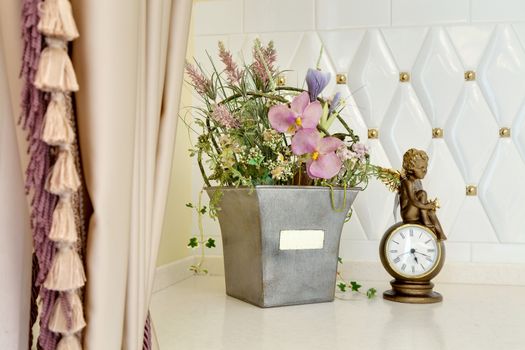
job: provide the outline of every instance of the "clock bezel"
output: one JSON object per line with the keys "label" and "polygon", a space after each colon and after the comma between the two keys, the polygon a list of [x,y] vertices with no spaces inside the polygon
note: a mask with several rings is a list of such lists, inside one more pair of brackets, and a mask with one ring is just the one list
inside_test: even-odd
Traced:
{"label": "clock bezel", "polygon": [[[445,254],[443,241],[438,240],[434,232],[427,227],[419,224],[404,223],[400,222],[390,227],[384,234],[380,244],[380,258],[384,267],[390,275],[398,280],[412,281],[414,282],[429,281],[439,273],[444,263],[444,256]],[[409,275],[398,272],[392,266],[391,262],[388,258],[387,254],[387,243],[393,235],[399,231],[411,227],[416,227],[424,230],[432,236],[430,237],[435,240],[437,249],[436,256],[436,262],[434,266],[424,274],[418,275]]]}

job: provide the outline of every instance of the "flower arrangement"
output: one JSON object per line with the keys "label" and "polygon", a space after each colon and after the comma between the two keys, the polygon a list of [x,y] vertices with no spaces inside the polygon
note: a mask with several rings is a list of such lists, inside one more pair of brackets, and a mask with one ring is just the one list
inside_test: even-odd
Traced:
{"label": "flower arrangement", "polygon": [[[196,156],[205,185],[231,186],[284,185],[310,185],[348,188],[357,186],[366,187],[371,176],[376,177],[394,191],[399,179],[398,172],[372,165],[367,146],[362,143],[341,115],[346,102],[339,92],[328,98],[321,96],[332,75],[317,68],[308,69],[305,79],[307,90],[277,83],[282,73],[276,66],[276,52],[272,41],[265,46],[259,40],[255,40],[252,53],[252,62],[239,66],[222,42],[218,42],[219,57],[225,69],[219,70],[210,56],[212,71],[209,75],[198,62],[186,64],[186,72],[189,78],[189,82],[202,101],[201,107],[192,107],[194,119],[193,125],[184,120],[190,129],[198,134],[198,140],[190,151],[191,156]],[[213,238],[205,238],[202,227],[202,216],[206,214],[216,218],[218,198],[211,198],[209,206],[202,205],[202,190],[197,204],[186,204],[196,212],[198,219],[199,235],[190,239],[188,246],[192,248],[201,247],[201,260],[189,268],[197,274],[208,273],[203,267],[205,247],[216,247]],[[361,285],[355,281],[346,281],[339,271],[337,288],[342,292],[349,291],[363,294],[370,298],[375,297],[376,291],[373,287],[364,292],[360,291]],[[330,133],[330,129],[336,120],[343,132]]]}
{"label": "flower arrangement", "polygon": [[[207,74],[199,63],[185,65],[189,82],[202,100],[202,107],[196,108],[197,114],[194,123],[200,130],[198,140],[191,151],[191,155],[196,156],[205,184],[210,187],[212,182],[222,186],[292,185],[311,185],[353,187],[359,185],[366,186],[368,179],[374,168],[370,165],[368,149],[339,114],[344,107],[344,100],[339,93],[327,99],[320,94],[330,81],[330,73],[310,68],[305,78],[308,89],[277,85],[281,73],[276,66],[276,52],[272,41],[265,46],[256,39],[253,48],[253,61],[239,67],[223,44],[219,42],[219,57],[225,69],[219,70],[213,61],[211,74]],[[335,121],[341,124],[345,131],[331,134],[329,130]],[[206,173],[204,159],[211,174]]]}

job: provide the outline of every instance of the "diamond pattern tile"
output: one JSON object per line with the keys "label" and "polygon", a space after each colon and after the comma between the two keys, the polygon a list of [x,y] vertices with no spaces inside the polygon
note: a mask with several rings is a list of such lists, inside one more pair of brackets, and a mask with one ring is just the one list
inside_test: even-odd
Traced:
{"label": "diamond pattern tile", "polygon": [[[357,214],[368,238],[374,240],[380,239],[387,227],[394,223],[394,218],[393,211],[395,194],[388,191],[383,184],[375,180],[371,180],[368,185],[364,193],[360,194],[356,199],[354,204],[355,214]],[[370,149],[371,161],[374,164],[386,167],[392,167],[381,144],[378,140],[368,140],[368,145]]]}
{"label": "diamond pattern tile", "polygon": [[446,127],[445,138],[450,147],[452,153],[456,159],[457,166],[461,171],[466,182],[470,184],[477,184],[498,140],[498,127],[492,114],[477,84],[473,83],[467,83],[452,112],[448,123]]}
{"label": "diamond pattern tile", "polygon": [[[316,32],[306,32],[303,37],[290,63],[290,67],[294,70],[286,73],[288,85],[306,88],[305,78],[307,70],[310,68],[315,68],[322,47],[322,43]],[[331,72],[333,78],[328,86],[323,90],[323,96],[327,95],[333,91],[335,86],[335,77],[336,73],[329,59],[328,55],[323,55],[320,62],[320,66],[321,70]]]}
{"label": "diamond pattern tile", "polygon": [[382,29],[382,33],[396,63],[400,71],[411,71],[421,49],[421,47],[428,31],[428,27],[416,27],[414,28],[388,28]]}
{"label": "diamond pattern tile", "polygon": [[483,53],[486,49],[490,38],[494,29],[495,25],[477,25],[473,26],[458,26],[448,27],[447,31],[452,42],[466,70],[471,70],[476,71],[482,57]]}
{"label": "diamond pattern tile", "polygon": [[456,219],[448,235],[449,241],[454,242],[497,242],[498,240],[496,234],[478,197],[472,196],[467,196],[463,201],[461,207],[458,211]]}
{"label": "diamond pattern tile", "polygon": [[408,149],[413,148],[427,150],[432,137],[432,128],[411,86],[404,84],[400,85],[389,107],[386,115],[380,129],[380,139],[393,167],[397,169],[401,168],[403,155]]}
{"label": "diamond pattern tile", "polygon": [[446,31],[442,28],[438,27],[430,30],[413,69],[413,76],[412,83],[430,120],[433,127],[443,127],[463,85],[463,67],[454,49]]}
{"label": "diamond pattern tile", "polygon": [[[341,94],[341,98],[345,99],[346,107],[341,111],[341,115],[346,122],[349,126],[360,139],[361,143],[367,140],[367,134],[368,130],[366,125],[361,114],[359,107],[355,101],[347,85],[336,85],[334,90],[334,94],[338,92]],[[344,127],[337,121],[335,121],[332,126],[332,130],[335,132],[345,132]]]}
{"label": "diamond pattern tile", "polygon": [[[338,91],[348,100],[342,115],[363,141],[371,147],[372,163],[400,169],[402,153],[412,147],[428,150],[431,162],[424,184],[430,197],[438,197],[443,207],[437,213],[452,245],[460,246],[463,253],[449,256],[457,261],[470,261],[470,248],[482,244],[513,247],[525,242],[525,231],[519,217],[525,208],[525,64],[525,22],[440,26],[376,27],[311,31],[280,31],[260,33],[234,33],[219,36],[209,35],[197,36],[194,41],[194,55],[208,67],[205,50],[215,54],[217,40],[223,40],[237,57],[250,57],[253,39],[258,36],[265,42],[273,39],[277,48],[279,68],[295,70],[286,74],[287,84],[303,86],[305,71],[315,65],[321,46],[325,48],[321,68],[334,74],[347,73],[347,85],[330,84],[323,93],[326,98]],[[375,245],[387,227],[394,222],[393,208],[394,195],[373,179],[365,192],[360,193],[354,205],[354,216],[344,229],[341,250],[348,252]],[[376,249],[368,249],[358,256],[368,261],[377,260]],[[479,196],[465,196],[466,185],[477,185]],[[511,138],[501,139],[498,134],[500,127],[510,127]],[[432,139],[432,128],[443,128],[444,139]],[[206,228],[211,234],[218,234],[217,223],[205,222]],[[371,127],[379,130],[379,139],[368,139],[367,132]],[[399,83],[399,72],[408,72],[411,78],[408,83]],[[469,70],[475,72],[476,80],[466,82],[463,74]],[[200,190],[199,181],[194,181],[193,192]]]}
{"label": "diamond pattern tile", "polygon": [[331,59],[335,68],[338,73],[345,73],[349,71],[352,60],[358,48],[362,41],[365,34],[365,30],[341,30],[337,31],[324,31],[319,33],[326,53]]}
{"label": "diamond pattern tile", "polygon": [[479,83],[484,95],[496,118],[499,126],[508,126],[512,124],[525,96],[525,52],[511,25],[499,25],[495,32],[480,64],[479,71]]}
{"label": "diamond pattern tile", "polygon": [[525,104],[522,109],[511,130],[514,141],[521,155],[524,163],[525,161]]}
{"label": "diamond pattern tile", "polygon": [[525,231],[523,223],[523,216],[525,205],[525,188],[524,184],[525,174],[525,165],[520,156],[511,139],[501,139],[490,161],[487,169],[478,189],[479,196],[491,222],[496,232],[500,242],[507,243],[525,243]]}
{"label": "diamond pattern tile", "polygon": [[[341,240],[366,240],[367,238],[365,231],[361,224],[358,216],[354,211],[351,218],[343,227],[342,235],[341,236]],[[361,192],[358,196],[362,195]]]}
{"label": "diamond pattern tile", "polygon": [[364,118],[369,127],[378,127],[381,123],[388,106],[398,84],[398,69],[382,36],[380,31],[376,29],[372,29],[367,32],[353,60],[348,76],[348,83],[356,101],[360,108]]}
{"label": "diamond pattern tile", "polygon": [[443,139],[433,139],[428,153],[430,160],[427,174],[424,180],[424,187],[428,194],[429,198],[438,198],[441,206],[437,213],[440,222],[446,234],[450,233],[452,225],[455,221],[462,203],[462,201],[465,197],[465,184],[453,158],[448,149],[447,145]]}

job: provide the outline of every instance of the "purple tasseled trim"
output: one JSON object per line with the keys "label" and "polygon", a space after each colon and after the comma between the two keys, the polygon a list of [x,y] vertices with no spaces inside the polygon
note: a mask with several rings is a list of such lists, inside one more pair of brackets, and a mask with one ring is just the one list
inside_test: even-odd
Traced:
{"label": "purple tasseled trim", "polygon": [[[36,89],[33,84],[43,43],[43,39],[37,28],[39,18],[38,7],[40,0],[23,0],[22,17],[22,34],[24,45],[21,70],[21,76],[24,81],[21,99],[22,116],[20,121],[28,134],[27,138],[29,143],[28,151],[30,158],[26,174],[26,192],[32,194],[31,207],[31,227],[33,232],[34,248],[37,262],[34,266],[38,272],[36,276],[34,287],[39,288],[43,282],[50,268],[55,251],[53,243],[47,238],[51,227],[53,211],[56,205],[57,197],[45,191],[45,181],[52,164],[50,148],[40,138],[45,111],[49,100],[49,95]],[[57,293],[40,288],[41,308],[40,331],[38,342],[38,348],[44,350],[54,350],[59,336],[49,331],[48,324],[50,315]],[[32,314],[37,313],[35,302],[32,306]]]}
{"label": "purple tasseled trim", "polygon": [[39,289],[36,285],[36,280],[38,272],[38,261],[36,256],[33,252],[32,257],[33,257],[32,262],[32,286],[30,304],[30,315],[29,332],[28,345],[28,349],[31,349],[33,342],[33,337],[32,328],[36,321],[38,316],[37,298],[39,294]]}
{"label": "purple tasseled trim", "polygon": [[64,313],[64,316],[66,320],[66,325],[68,329],[71,329],[72,327],[73,322],[72,318],[73,313],[70,300],[69,300],[68,296],[68,292],[61,292],[59,298],[62,305],[62,309]]}
{"label": "purple tasseled trim", "polygon": [[148,314],[145,325],[144,330],[143,350],[151,350],[152,348],[151,329],[151,319],[149,311],[148,310]]}

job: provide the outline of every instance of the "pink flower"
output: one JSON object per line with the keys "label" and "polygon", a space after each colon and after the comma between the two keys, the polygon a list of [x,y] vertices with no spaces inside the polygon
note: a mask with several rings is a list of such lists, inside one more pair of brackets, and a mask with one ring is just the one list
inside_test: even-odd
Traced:
{"label": "pink flower", "polygon": [[320,133],[315,129],[303,129],[298,131],[293,138],[291,147],[294,154],[299,155],[309,154],[309,158],[306,163],[307,172],[310,178],[318,178],[329,179],[338,174],[342,166],[342,162],[336,154],[337,149],[344,143],[335,137],[322,137]]}
{"label": "pink flower", "polygon": [[304,92],[292,99],[291,108],[283,104],[274,106],[271,107],[268,115],[271,126],[276,130],[282,132],[293,134],[300,129],[315,129],[320,121],[322,114],[322,107],[319,101],[315,101],[311,103],[308,92]]}

